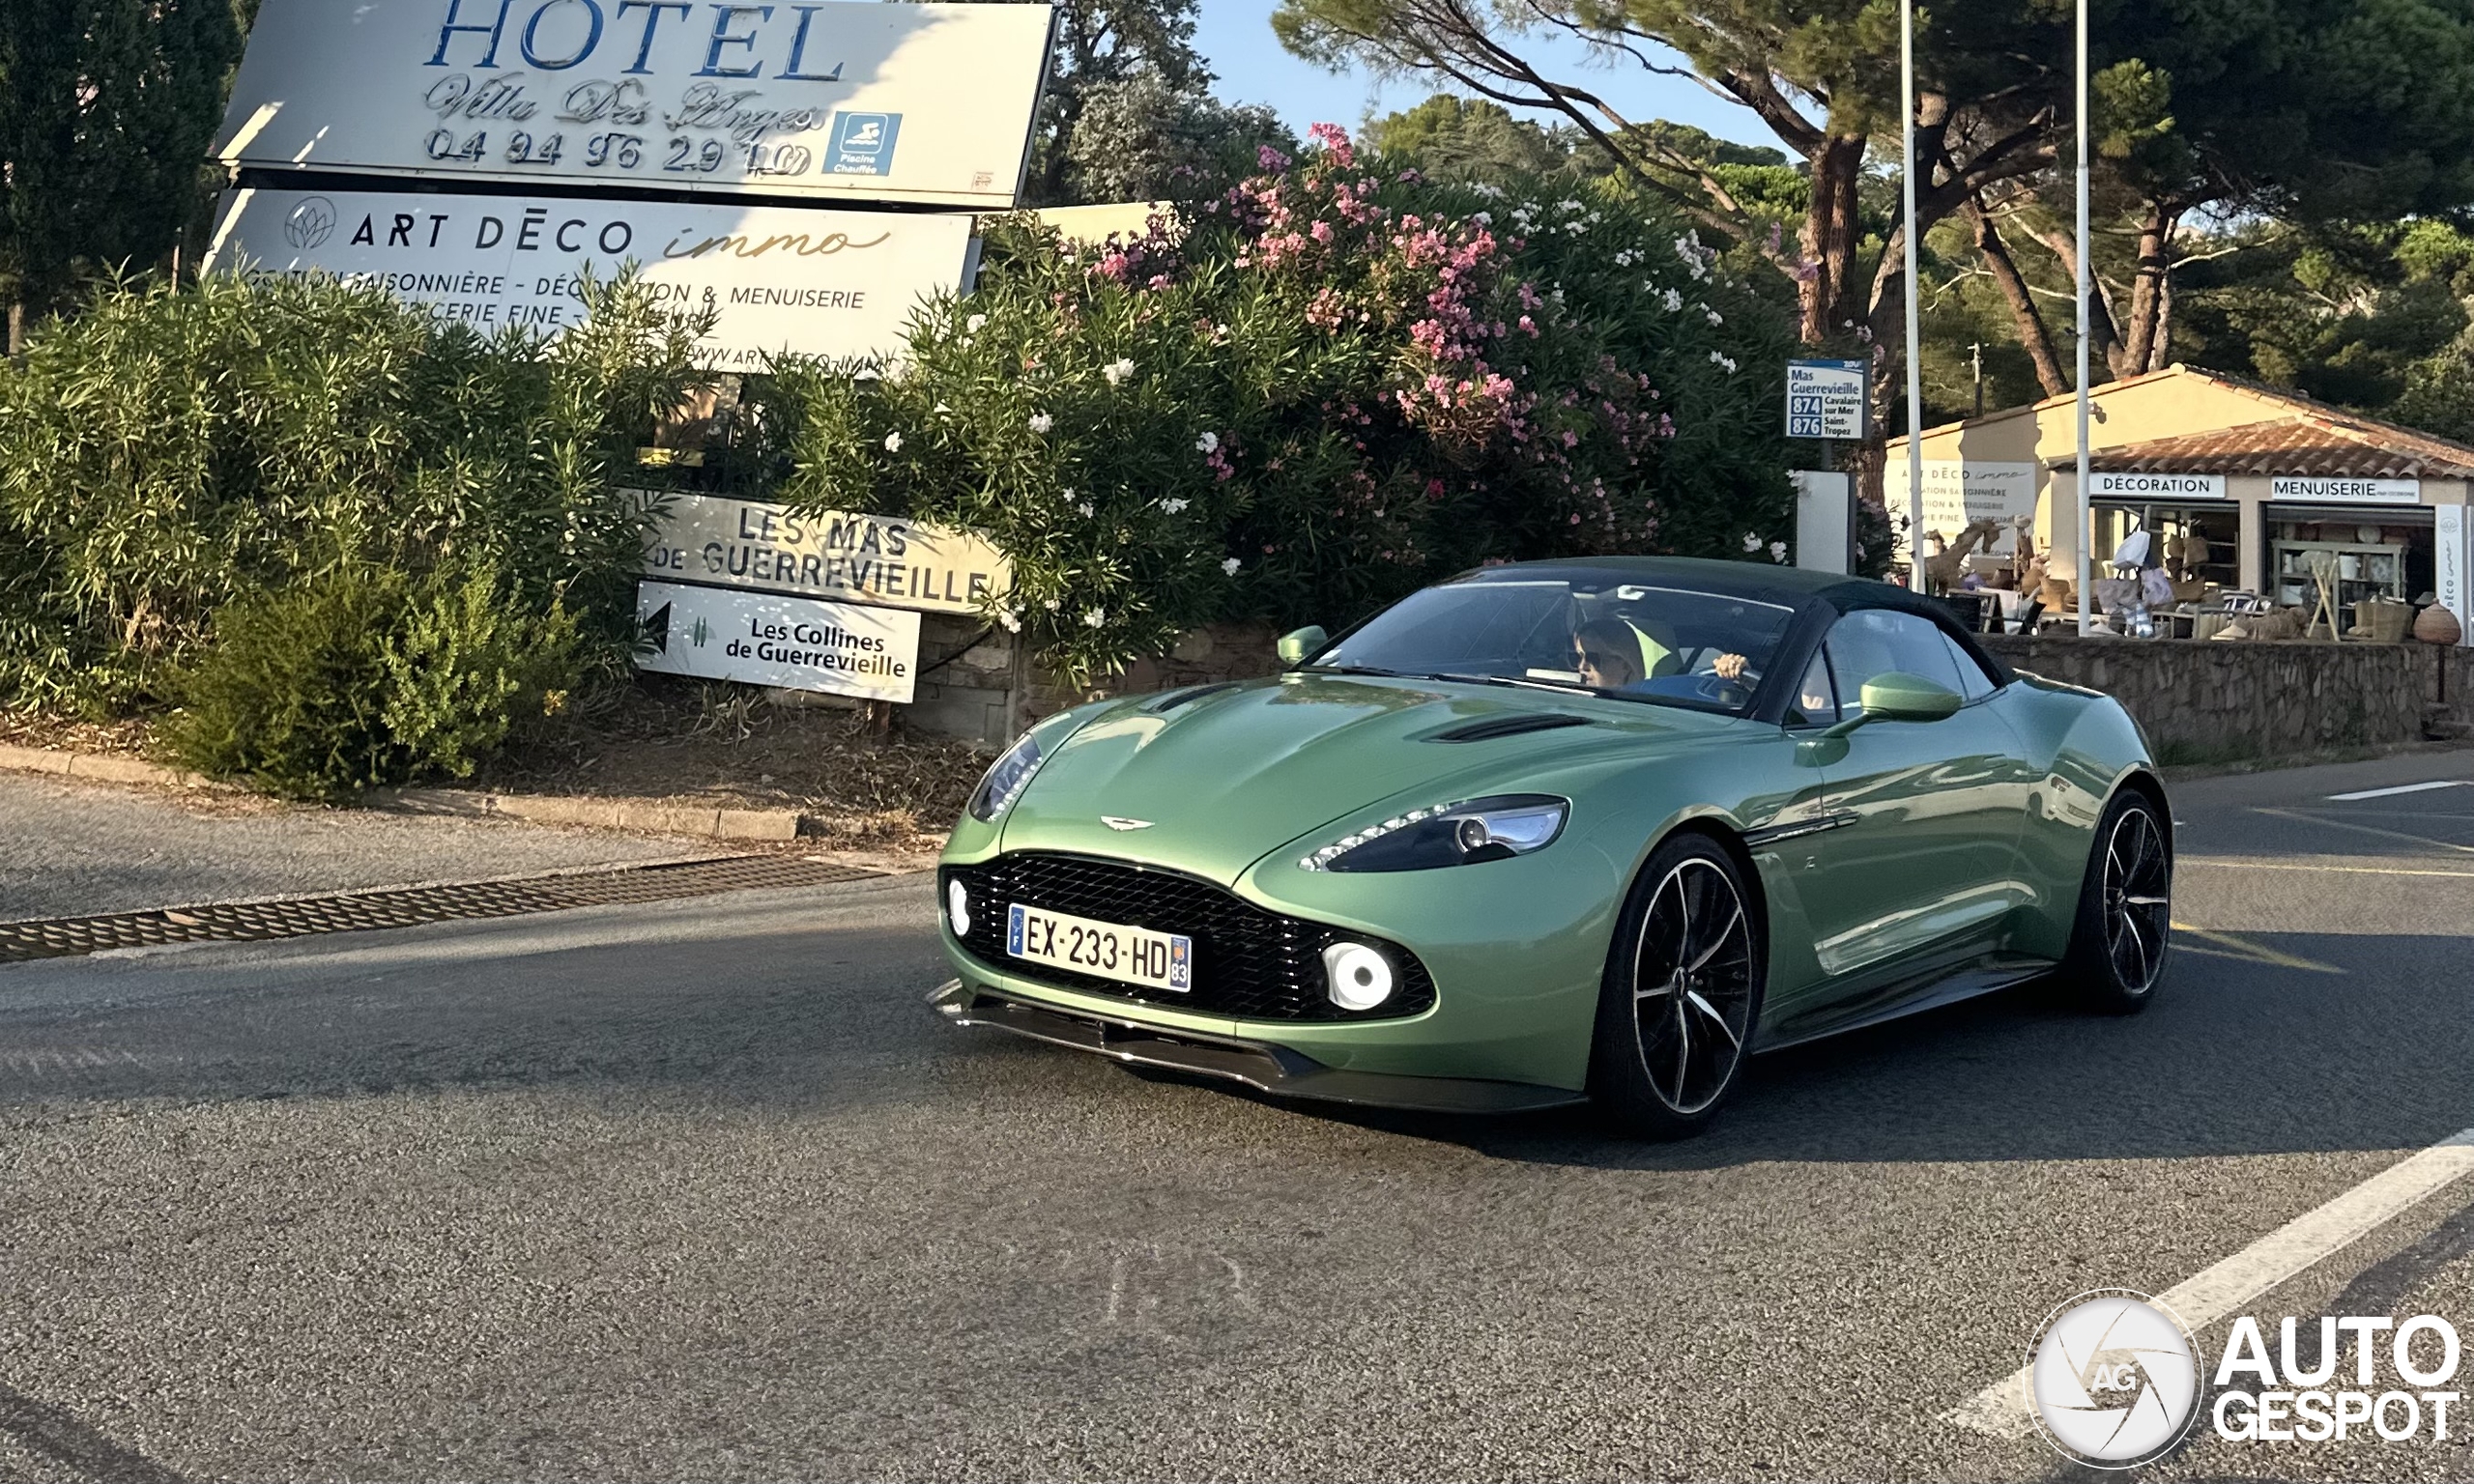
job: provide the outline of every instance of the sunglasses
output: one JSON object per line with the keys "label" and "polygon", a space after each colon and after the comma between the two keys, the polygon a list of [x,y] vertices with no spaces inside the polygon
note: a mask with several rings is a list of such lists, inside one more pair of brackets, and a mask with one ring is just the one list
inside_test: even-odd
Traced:
{"label": "sunglasses", "polygon": [[1623,666],[1625,662],[1621,656],[1613,652],[1596,648],[1576,647],[1570,656],[1576,669],[1594,669],[1603,672]]}

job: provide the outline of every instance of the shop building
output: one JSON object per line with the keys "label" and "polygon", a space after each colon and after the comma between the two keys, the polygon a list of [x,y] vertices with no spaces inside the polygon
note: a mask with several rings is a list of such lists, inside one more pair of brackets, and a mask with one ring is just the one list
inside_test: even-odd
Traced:
{"label": "shop building", "polygon": [[[2310,604],[2314,555],[2334,556],[2345,605],[2380,597],[2412,604],[2431,595],[2467,620],[2468,491],[2474,484],[2474,447],[2329,407],[2304,396],[2178,365],[2092,389],[2086,534],[2092,558],[2100,564],[2136,529],[2189,556],[2188,572],[2226,591],[2258,593],[2286,608]],[[1966,520],[2028,518],[2057,575],[2073,570],[2081,535],[2069,514],[2078,508],[2074,397],[2062,396],[1924,432],[1926,526],[1953,537]],[[1885,476],[1893,514],[1904,509],[1906,439],[1891,442]]]}

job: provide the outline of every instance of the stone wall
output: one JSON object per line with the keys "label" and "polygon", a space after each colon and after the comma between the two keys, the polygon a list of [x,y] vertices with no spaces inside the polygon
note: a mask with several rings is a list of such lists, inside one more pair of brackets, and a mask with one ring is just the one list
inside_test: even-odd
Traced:
{"label": "stone wall", "polygon": [[1277,673],[1276,632],[1258,624],[1213,624],[1183,635],[1167,654],[1136,661],[1124,673],[1088,688],[1069,687],[1029,661],[1014,636],[964,617],[930,614],[923,619],[916,700],[903,711],[904,726],[997,747],[1036,721],[1083,700]]}
{"label": "stone wall", "polygon": [[2468,686],[2474,679],[2473,652],[2416,644],[2125,640],[1985,635],[1983,642],[2016,669],[2114,695],[2136,716],[2164,761],[2208,761],[2416,741],[2451,723],[2474,720]]}
{"label": "stone wall", "polygon": [[[1984,643],[2018,669],[2114,695],[2131,710],[2167,761],[2208,761],[2407,742],[2474,727],[2474,649],[2319,642],[2139,641],[2056,637],[1983,636]],[[923,624],[917,701],[904,711],[905,726],[997,747],[1033,722],[1081,700],[1276,673],[1276,631],[1258,624],[1216,624],[1188,633],[1165,655],[1137,661],[1124,673],[1092,688],[1071,689],[1030,664],[1012,636],[960,616],[928,615]]]}

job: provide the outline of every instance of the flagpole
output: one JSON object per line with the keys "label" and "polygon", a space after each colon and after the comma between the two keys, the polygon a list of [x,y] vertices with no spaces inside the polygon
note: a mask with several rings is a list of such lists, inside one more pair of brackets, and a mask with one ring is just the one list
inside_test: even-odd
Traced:
{"label": "flagpole", "polygon": [[1908,422],[1910,586],[1916,591],[1926,591],[1927,583],[1924,569],[1922,488],[1918,256],[1914,146],[1913,0],[1901,0],[1901,80],[1903,239],[1903,262],[1905,289],[1906,392]]}
{"label": "flagpole", "polygon": [[2088,71],[2088,0],[2079,0],[2076,9],[2076,254],[2077,258],[2076,470],[2071,516],[2075,522],[2077,629],[2082,636],[2091,633],[2089,484],[2090,373],[2089,326],[2093,282],[2089,240]]}

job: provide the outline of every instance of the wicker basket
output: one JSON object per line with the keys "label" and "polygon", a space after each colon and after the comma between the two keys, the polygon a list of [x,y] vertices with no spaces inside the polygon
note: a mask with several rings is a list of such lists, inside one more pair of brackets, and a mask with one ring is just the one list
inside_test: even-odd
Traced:
{"label": "wicker basket", "polygon": [[2388,644],[2403,642],[2415,613],[2410,605],[2391,599],[2373,598],[2354,604],[2355,628],[2371,642]]}

